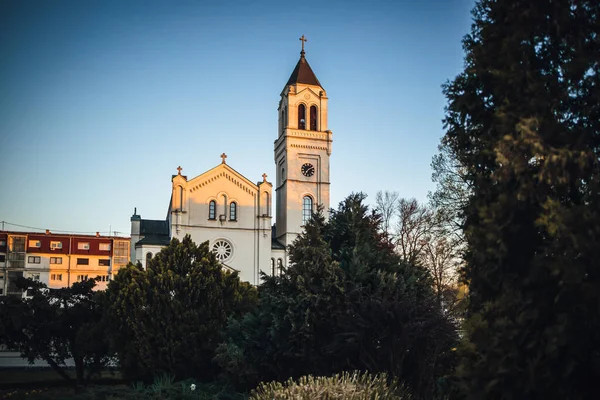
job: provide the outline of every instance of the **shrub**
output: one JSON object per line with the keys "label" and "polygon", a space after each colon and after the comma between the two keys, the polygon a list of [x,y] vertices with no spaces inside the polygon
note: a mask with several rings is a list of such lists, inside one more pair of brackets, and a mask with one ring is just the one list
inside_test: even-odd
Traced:
{"label": "shrub", "polygon": [[216,346],[222,341],[222,334],[229,316],[242,314],[256,303],[256,290],[247,283],[240,281],[236,273],[224,272],[221,264],[209,249],[208,242],[196,245],[187,234],[182,241],[175,239],[152,259],[146,272],[132,265],[120,270],[114,280],[110,282],[107,290],[110,301],[109,315],[112,326],[114,347],[119,356],[121,369],[125,378],[130,380],[147,379],[151,375],[163,372],[179,378],[191,376],[198,379],[210,380],[218,370],[212,362]]}
{"label": "shrub", "polygon": [[297,399],[297,400],[332,399],[347,399],[351,400],[374,399],[391,399],[406,400],[412,398],[405,388],[394,380],[388,383],[387,374],[371,375],[367,373],[352,372],[354,373],[344,372],[330,377],[314,377],[310,375],[301,377],[296,381],[290,379],[283,384],[278,382],[262,383],[251,393],[250,400]]}

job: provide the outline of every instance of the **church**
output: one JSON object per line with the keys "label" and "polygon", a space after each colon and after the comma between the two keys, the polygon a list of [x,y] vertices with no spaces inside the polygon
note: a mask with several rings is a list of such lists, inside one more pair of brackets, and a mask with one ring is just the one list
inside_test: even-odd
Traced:
{"label": "church", "polygon": [[[304,46],[306,39],[302,35],[302,49],[298,63],[280,94],[277,131],[274,143],[274,159],[276,166],[275,182],[268,181],[265,173],[257,182],[245,176],[228,163],[226,154],[221,154],[221,162],[213,168],[194,177],[183,176],[181,167],[177,168],[178,173],[172,176],[172,189],[166,220],[143,220],[136,210],[131,218],[131,261],[145,267],[148,261],[174,238],[182,239],[188,233],[197,244],[207,241],[225,269],[238,272],[241,279],[256,285],[260,283],[260,271],[270,275],[277,275],[288,265],[287,246],[293,242],[318,205],[322,205],[326,218],[330,205],[330,158],[332,147],[332,132],[327,128],[328,99],[325,91],[306,60]],[[275,201],[275,216],[271,215],[272,201]]]}

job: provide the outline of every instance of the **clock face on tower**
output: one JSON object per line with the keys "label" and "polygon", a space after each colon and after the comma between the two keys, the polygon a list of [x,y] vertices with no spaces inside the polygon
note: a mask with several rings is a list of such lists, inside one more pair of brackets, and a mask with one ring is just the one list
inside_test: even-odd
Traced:
{"label": "clock face on tower", "polygon": [[302,174],[307,177],[311,177],[314,174],[315,170],[314,166],[313,165],[309,163],[306,163],[302,165],[301,170]]}

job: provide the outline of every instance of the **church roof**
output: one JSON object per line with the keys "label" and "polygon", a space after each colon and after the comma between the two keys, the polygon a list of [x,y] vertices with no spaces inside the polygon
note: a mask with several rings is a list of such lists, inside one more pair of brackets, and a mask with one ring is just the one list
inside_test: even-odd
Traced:
{"label": "church roof", "polygon": [[276,239],[274,238],[272,238],[271,249],[274,250],[285,250],[286,248],[285,246]]}
{"label": "church roof", "polygon": [[169,245],[170,241],[170,239],[168,236],[151,234],[151,235],[146,236],[142,239],[135,243],[136,247],[138,246],[149,245],[154,245],[165,246]]}
{"label": "church roof", "polygon": [[140,228],[140,235],[149,235],[153,234],[160,235],[164,235],[169,236],[169,228],[167,220],[155,220],[141,219]]}
{"label": "church roof", "polygon": [[271,245],[271,249],[276,250],[284,250],[287,248],[275,238],[276,232],[276,225],[272,225],[271,229],[272,241]]}
{"label": "church roof", "polygon": [[304,51],[302,51],[301,56],[286,85],[286,86],[298,83],[318,86],[322,87],[314,73],[306,60]]}

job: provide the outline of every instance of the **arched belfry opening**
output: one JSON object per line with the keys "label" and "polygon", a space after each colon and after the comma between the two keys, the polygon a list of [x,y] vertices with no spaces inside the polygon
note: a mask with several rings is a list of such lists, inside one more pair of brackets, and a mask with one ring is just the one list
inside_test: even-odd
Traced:
{"label": "arched belfry opening", "polygon": [[303,130],[306,129],[306,108],[304,104],[300,104],[298,107],[298,128]]}
{"label": "arched belfry opening", "polygon": [[310,129],[311,131],[315,131],[318,130],[317,127],[317,107],[313,105],[313,106],[310,107]]}

